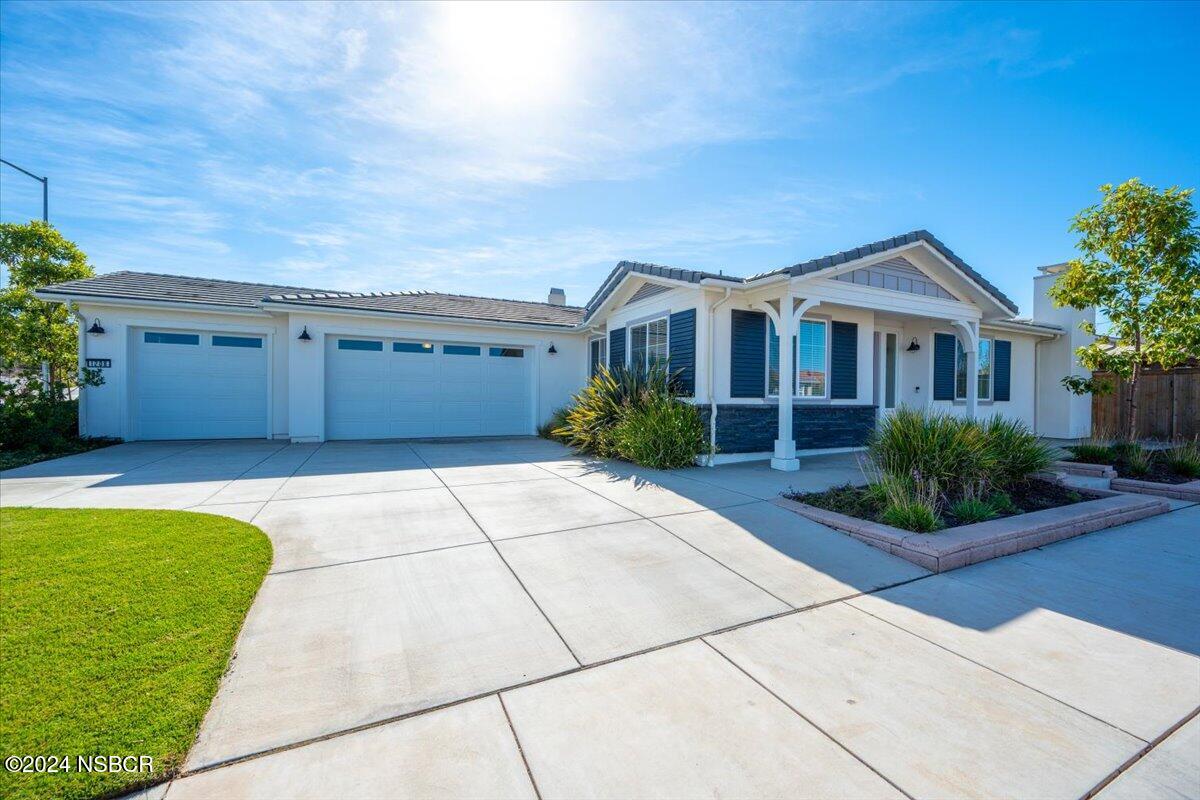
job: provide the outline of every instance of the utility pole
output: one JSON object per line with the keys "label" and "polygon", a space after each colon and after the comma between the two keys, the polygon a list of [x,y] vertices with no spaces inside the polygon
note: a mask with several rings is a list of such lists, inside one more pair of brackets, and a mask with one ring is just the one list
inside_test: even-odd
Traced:
{"label": "utility pole", "polygon": [[38,176],[27,170],[4,159],[0,158],[0,163],[5,164],[42,183],[43,205],[43,221],[48,223],[48,177]]}

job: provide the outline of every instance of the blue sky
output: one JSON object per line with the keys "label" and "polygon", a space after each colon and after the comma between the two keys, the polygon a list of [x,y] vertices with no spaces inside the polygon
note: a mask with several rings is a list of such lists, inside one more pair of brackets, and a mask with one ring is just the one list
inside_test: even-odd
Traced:
{"label": "blue sky", "polygon": [[[624,5],[141,4],[0,3],[0,149],[5,158],[51,178],[51,220],[87,251],[98,271],[133,269],[350,290],[424,289],[541,300],[550,285],[565,287],[570,302],[582,303],[621,258],[742,274],[759,272],[918,228],[928,228],[1029,311],[1033,267],[1071,257],[1069,218],[1097,198],[1096,186],[1136,176],[1156,185],[1200,186],[1199,3]],[[0,179],[0,219],[20,222],[40,215],[40,185],[4,167]]]}

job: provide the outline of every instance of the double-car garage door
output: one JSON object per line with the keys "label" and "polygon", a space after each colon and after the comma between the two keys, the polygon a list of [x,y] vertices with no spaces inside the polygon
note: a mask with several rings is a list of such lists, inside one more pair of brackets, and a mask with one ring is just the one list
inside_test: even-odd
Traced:
{"label": "double-car garage door", "polygon": [[326,341],[325,407],[327,439],[400,438],[521,435],[533,433],[531,351],[502,344],[437,342],[394,339],[327,336]]}

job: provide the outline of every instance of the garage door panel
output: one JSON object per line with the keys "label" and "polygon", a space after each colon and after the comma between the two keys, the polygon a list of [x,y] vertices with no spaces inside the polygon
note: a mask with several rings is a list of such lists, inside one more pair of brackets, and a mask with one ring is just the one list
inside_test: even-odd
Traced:
{"label": "garage door panel", "polygon": [[[329,337],[326,353],[326,437],[331,438],[416,438],[450,436],[519,435],[531,433],[532,375],[528,350],[487,344],[432,343],[385,339],[379,352],[340,349],[337,337]],[[379,406],[364,403],[366,397],[379,398]],[[502,350],[507,356],[492,355]]]}
{"label": "garage door panel", "polygon": [[133,439],[261,438],[268,435],[266,338],[260,335],[195,331],[138,330],[134,332],[130,400]]}

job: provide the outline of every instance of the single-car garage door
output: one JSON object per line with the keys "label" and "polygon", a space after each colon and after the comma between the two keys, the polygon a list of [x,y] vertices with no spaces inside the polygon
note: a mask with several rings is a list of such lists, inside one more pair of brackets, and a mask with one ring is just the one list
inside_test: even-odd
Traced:
{"label": "single-car garage door", "polygon": [[489,343],[469,344],[329,336],[326,340],[326,439],[451,437],[466,436],[521,435],[533,433],[531,349]]}
{"label": "single-car garage door", "polygon": [[268,436],[267,405],[267,343],[264,335],[145,329],[134,332],[131,398],[131,418],[134,439],[183,439],[264,438]]}

